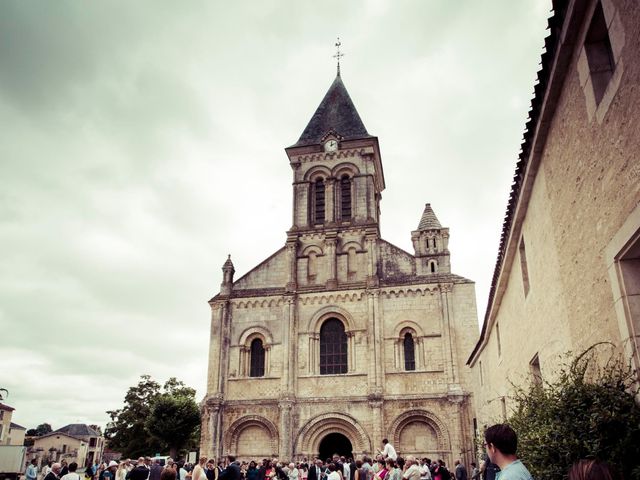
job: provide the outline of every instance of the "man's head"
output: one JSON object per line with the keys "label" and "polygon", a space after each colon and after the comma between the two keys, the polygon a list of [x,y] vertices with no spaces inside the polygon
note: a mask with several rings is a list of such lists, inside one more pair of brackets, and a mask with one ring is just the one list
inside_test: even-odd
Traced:
{"label": "man's head", "polygon": [[36,464],[37,466],[37,461],[35,458],[31,460],[31,464],[35,466]]}
{"label": "man's head", "polygon": [[60,472],[62,468],[62,466],[61,464],[56,462],[52,464],[51,468],[54,473],[54,474],[58,475]]}
{"label": "man's head", "polygon": [[318,459],[315,462],[316,466],[321,467],[322,467],[323,464],[322,460]]}
{"label": "man's head", "polygon": [[151,458],[149,457],[146,457],[144,458],[144,462],[148,467],[151,463]]}
{"label": "man's head", "polygon": [[382,444],[385,445],[388,443],[388,439],[386,438],[385,437],[382,441]]}
{"label": "man's head", "polygon": [[505,458],[509,458],[515,456],[517,448],[517,436],[514,430],[507,424],[497,424],[488,428],[484,434],[486,450],[490,460],[500,466],[501,460]]}
{"label": "man's head", "polygon": [[76,471],[78,466],[76,462],[71,462],[68,468],[70,472],[74,472]]}
{"label": "man's head", "polygon": [[455,466],[457,466],[461,463],[459,459],[456,459],[454,463]]}
{"label": "man's head", "polygon": [[228,464],[231,464],[235,462],[236,461],[236,457],[232,455],[228,455],[227,458]]}
{"label": "man's head", "polygon": [[406,465],[410,467],[416,463],[415,457],[411,455],[410,455],[406,457],[405,460]]}

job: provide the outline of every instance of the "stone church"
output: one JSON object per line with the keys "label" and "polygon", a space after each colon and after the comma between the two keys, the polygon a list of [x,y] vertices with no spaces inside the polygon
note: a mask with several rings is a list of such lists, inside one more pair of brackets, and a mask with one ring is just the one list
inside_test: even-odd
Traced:
{"label": "stone church", "polygon": [[449,229],[443,227],[428,203],[411,236],[414,252],[409,253],[380,238],[380,202],[385,183],[378,138],[368,133],[338,73],[296,144],[285,149],[293,172],[293,223],[281,248],[236,281],[231,258],[224,263],[221,291],[209,301],[212,311],[207,394],[202,403],[201,454],[216,458],[231,453],[242,459],[260,459],[274,456],[288,461],[316,456],[374,454],[382,448],[381,440],[387,437],[401,455],[417,455],[444,459],[448,464],[458,457],[472,461],[473,433],[469,371],[463,368],[477,338],[477,319],[474,282],[450,272]]}

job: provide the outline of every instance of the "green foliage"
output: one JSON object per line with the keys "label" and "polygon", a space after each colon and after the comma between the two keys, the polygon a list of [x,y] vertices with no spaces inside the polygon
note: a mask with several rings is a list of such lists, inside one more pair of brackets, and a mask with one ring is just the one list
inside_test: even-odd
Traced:
{"label": "green foliage", "polygon": [[[184,383],[172,377],[162,387],[148,375],[142,375],[138,385],[129,388],[124,399],[124,408],[117,410],[107,411],[111,419],[105,431],[105,435],[108,440],[109,448],[121,452],[123,456],[133,458],[145,455],[149,455],[176,447],[169,443],[165,437],[152,433],[149,428],[156,403],[165,404],[168,399],[176,400],[180,405],[189,401],[197,408],[195,401],[195,390],[184,385]],[[190,427],[189,436],[193,435],[195,428],[189,423],[184,425]],[[175,410],[175,414],[183,414],[184,410]],[[181,419],[175,419],[175,423],[181,423]],[[163,421],[167,423],[167,417]],[[178,448],[184,445],[180,444]]]}
{"label": "green foliage", "polygon": [[508,421],[518,434],[518,454],[536,479],[563,480],[573,462],[586,457],[595,457],[608,462],[627,478],[640,478],[631,474],[640,464],[640,408],[633,397],[638,391],[634,389],[635,373],[619,359],[611,357],[604,367],[599,367],[595,359],[595,345],[561,369],[556,381],[542,385],[533,384],[527,389],[517,389],[515,394],[516,408]]}
{"label": "green foliage", "polygon": [[146,422],[147,430],[162,443],[168,446],[170,450],[170,456],[175,458],[178,451],[189,443],[191,437],[200,424],[200,416],[199,409],[192,396],[187,396],[181,395],[177,396],[168,394],[159,397],[152,406],[151,413]]}
{"label": "green foliage", "polygon": [[53,431],[51,425],[47,423],[39,424],[36,428],[36,435],[39,436],[45,435],[52,432]]}

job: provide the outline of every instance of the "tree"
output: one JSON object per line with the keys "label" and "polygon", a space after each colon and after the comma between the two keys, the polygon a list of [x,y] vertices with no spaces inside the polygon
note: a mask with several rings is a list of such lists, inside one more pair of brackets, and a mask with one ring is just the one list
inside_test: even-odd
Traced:
{"label": "tree", "polygon": [[517,389],[515,395],[516,407],[509,421],[518,434],[518,454],[536,479],[562,480],[573,463],[581,458],[594,457],[608,462],[627,478],[640,478],[637,468],[640,463],[640,408],[633,397],[637,393],[636,374],[619,358],[612,356],[603,368],[595,362],[595,345],[567,365],[563,366],[557,380],[544,384],[534,383],[527,389]]}
{"label": "tree", "polygon": [[47,423],[39,424],[36,428],[36,435],[39,436],[45,435],[52,432],[53,431],[51,425]]}
{"label": "tree", "polygon": [[169,394],[161,396],[155,401],[151,410],[151,414],[148,418],[146,424],[148,431],[162,443],[169,447],[169,456],[176,458],[178,451],[187,444],[200,423],[200,416],[199,409],[193,397],[181,395],[176,396]]}
{"label": "tree", "polygon": [[[130,387],[125,396],[123,409],[107,411],[112,421],[106,427],[105,434],[110,448],[122,452],[123,456],[133,458],[158,452],[166,448],[171,448],[166,438],[161,435],[153,435],[148,428],[147,420],[151,418],[155,403],[160,399],[170,398],[189,399],[195,404],[195,390],[184,385],[184,383],[172,377],[162,387],[148,375],[142,375],[139,382],[136,386]],[[180,444],[175,448],[181,448]]]}

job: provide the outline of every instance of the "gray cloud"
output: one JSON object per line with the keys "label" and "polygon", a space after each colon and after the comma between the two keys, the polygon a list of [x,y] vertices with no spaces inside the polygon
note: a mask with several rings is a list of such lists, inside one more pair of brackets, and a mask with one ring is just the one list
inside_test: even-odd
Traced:
{"label": "gray cloud", "polygon": [[453,270],[477,281],[479,316],[483,314],[506,201],[543,41],[550,2],[507,2],[387,1],[310,3],[297,1],[225,2],[57,2],[5,1],[0,8],[0,174],[4,181],[0,194],[0,328],[11,333],[0,338],[3,361],[0,383],[11,390],[8,402],[16,408],[15,421],[29,427],[48,420],[56,427],[72,421],[106,422],[105,410],[119,407],[127,387],[145,372],[161,381],[174,374],[204,393],[209,320],[208,299],[218,291],[225,254],[232,253],[238,277],[283,245],[291,219],[291,171],[282,148],[294,144],[335,75],[332,44],[339,33],[344,43],[343,78],[370,133],[380,137],[387,187],[382,200],[382,236],[410,251],[410,231],[417,226],[424,202],[431,202],[443,224],[450,227]]}

